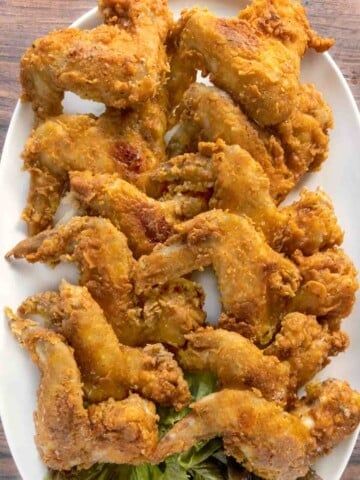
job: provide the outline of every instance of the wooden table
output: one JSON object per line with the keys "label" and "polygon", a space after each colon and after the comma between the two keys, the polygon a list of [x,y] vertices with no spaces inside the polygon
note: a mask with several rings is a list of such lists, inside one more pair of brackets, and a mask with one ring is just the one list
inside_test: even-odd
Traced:
{"label": "wooden table", "polygon": [[[34,38],[44,35],[50,30],[66,26],[95,5],[96,0],[0,0],[0,149],[2,147],[12,112],[19,94],[18,73],[18,66],[19,60],[25,48],[30,45]],[[340,67],[352,90],[358,105],[360,104],[360,0],[305,0],[304,3],[307,8],[313,27],[320,33],[335,37],[337,42],[331,52],[333,57]],[[0,423],[0,480],[21,480],[13,462]],[[360,440],[359,440],[342,480],[360,480]]]}

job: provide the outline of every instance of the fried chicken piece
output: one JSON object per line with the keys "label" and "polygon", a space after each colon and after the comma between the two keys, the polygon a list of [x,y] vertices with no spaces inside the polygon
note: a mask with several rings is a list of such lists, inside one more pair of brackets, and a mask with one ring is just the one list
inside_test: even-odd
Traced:
{"label": "fried chicken piece", "polygon": [[[174,405],[178,410],[188,403],[190,396],[187,384],[179,367],[171,354],[160,344],[147,345],[143,350],[122,345],[118,340],[111,326],[107,321],[100,306],[95,302],[85,287],[71,285],[62,280],[58,301],[63,314],[60,330],[74,350],[75,358],[81,371],[86,397],[93,402],[97,402],[112,398],[120,400],[126,397],[130,391],[136,391],[146,398],[153,400],[160,404]],[[32,297],[31,301],[36,303],[37,297]]]}
{"label": "fried chicken piece", "polygon": [[251,218],[257,227],[261,229],[271,247],[290,256],[297,248],[307,255],[342,243],[343,234],[339,226],[329,197],[323,191],[311,192],[302,189],[300,200],[287,207],[277,208],[269,192],[269,181],[261,166],[253,159],[249,153],[238,145],[227,146],[221,139],[214,143],[199,143],[199,154],[188,154],[174,158],[162,164],[152,175],[152,181],[160,186],[156,187],[169,195],[181,192],[187,195],[197,194],[203,184],[203,194],[209,198],[208,208],[220,208],[240,215],[244,214]]}
{"label": "fried chicken piece", "polygon": [[254,0],[247,8],[240,10],[238,17],[246,21],[264,35],[268,35],[280,40],[286,47],[294,51],[299,55],[302,56],[308,48],[312,48],[319,52],[323,52],[332,47],[334,43],[334,39],[321,37],[311,29],[306,15],[306,11],[299,1],[285,0],[272,0],[269,2],[266,0]]}
{"label": "fried chicken piece", "polygon": [[331,109],[324,99],[322,94],[317,90],[313,84],[301,84],[297,96],[296,105],[288,119],[274,126],[272,130],[276,138],[280,141],[285,153],[285,162],[292,174],[292,181],[295,186],[306,172],[319,170],[323,162],[327,159],[329,150],[329,129],[333,128],[333,117]]}
{"label": "fried chicken piece", "polygon": [[135,185],[141,190],[145,190],[148,182],[148,174],[165,158],[164,135],[166,128],[165,110],[160,100],[147,101],[144,106],[133,111],[121,112],[111,108],[98,118],[92,115],[62,115],[49,119],[33,130],[25,145],[23,153],[24,167],[30,174],[30,188],[27,204],[22,216],[27,223],[30,236],[50,226],[62,195],[67,188],[69,172],[73,170],[86,170],[96,173],[116,173],[127,181]]}
{"label": "fried chicken piece", "polygon": [[307,473],[310,465],[318,458],[329,451],[355,430],[360,420],[360,394],[352,390],[346,382],[332,379],[324,382],[307,385],[307,395],[298,401],[295,409],[289,413],[284,411],[273,402],[267,401],[254,391],[225,390],[209,395],[190,405],[192,411],[175,425],[160,441],[154,455],[155,463],[174,453],[185,451],[201,440],[209,439],[219,435],[223,436],[225,452],[232,456],[248,470],[267,480],[295,480]]}
{"label": "fried chicken piece", "polygon": [[[134,260],[128,247],[126,237],[107,220],[95,217],[75,217],[66,224],[24,240],[7,253],[7,257],[24,258],[30,262],[40,261],[55,266],[59,261],[76,262],[80,271],[79,284],[87,287],[92,296],[101,307],[121,343],[132,346],[143,346],[149,343],[161,342],[176,346],[184,343],[184,334],[197,328],[203,324],[205,317],[203,309],[204,295],[201,288],[193,281],[177,278],[139,298],[134,296],[133,276]],[[44,307],[52,312],[50,316],[54,322],[59,315],[52,300],[42,295],[41,299],[36,298],[36,311],[40,313]],[[26,314],[33,313],[33,302],[28,301]]]}
{"label": "fried chicken piece", "polygon": [[190,405],[191,413],[187,415],[174,426],[160,441],[154,455],[154,463],[162,460],[172,454],[185,451],[201,440],[210,439],[217,436],[223,436],[224,446],[226,454],[232,456],[248,470],[265,479],[272,480],[294,480],[305,474],[308,470],[307,447],[311,441],[311,437],[307,428],[302,423],[300,419],[286,412],[274,402],[270,402],[261,397],[258,393],[246,390],[231,390],[225,389],[207,396]]}
{"label": "fried chicken piece", "polygon": [[140,291],[157,284],[161,284],[173,278],[212,264],[218,280],[223,310],[226,315],[220,318],[220,326],[236,331],[261,344],[267,343],[272,337],[279,321],[279,316],[290,298],[294,296],[299,284],[299,277],[297,269],[290,261],[271,249],[267,244],[262,234],[258,232],[247,218],[217,210],[213,210],[199,215],[188,221],[174,226],[179,235],[171,238],[167,243],[156,248],[150,255],[141,257],[136,268],[135,280],[136,289]]}
{"label": "fried chicken piece", "polygon": [[36,432],[35,441],[42,460],[46,466],[58,470],[67,470],[75,466],[86,468],[98,462],[141,464],[149,459],[157,445],[157,418],[154,404],[133,394],[123,401],[110,400],[84,408],[82,386],[79,370],[75,361],[72,348],[65,343],[62,336],[52,331],[40,327],[37,323],[19,318],[7,309],[11,329],[18,342],[27,349],[33,360],[40,368],[41,378],[38,393],[38,405],[34,416]]}
{"label": "fried chicken piece", "polygon": [[180,115],[180,123],[178,128],[170,139],[167,149],[168,154],[172,157],[189,152],[197,152],[199,141],[214,142],[219,139],[223,139],[227,145],[239,145],[248,152],[263,168],[270,181],[270,188],[271,194],[278,204],[292,188],[291,174],[285,162],[283,149],[278,139],[268,130],[260,128],[245,115],[239,106],[235,104],[229,95],[216,87],[212,87],[197,83],[193,83],[185,93],[177,110]]}
{"label": "fried chicken piece", "polygon": [[326,324],[322,325],[316,319],[316,317],[295,312],[287,315],[282,319],[280,331],[276,335],[274,341],[264,350],[263,354],[277,357],[282,362],[286,362],[290,364],[290,370],[296,389],[304,385],[309,381],[330,362],[330,357],[344,351],[349,346],[349,339],[347,334],[343,332],[331,332]]}
{"label": "fried chicken piece", "polygon": [[248,116],[263,126],[277,124],[287,119],[295,106],[299,85],[300,61],[307,48],[314,48],[320,51],[324,51],[332,46],[333,41],[321,39],[311,30],[303,8],[300,3],[289,0],[275,0],[270,3],[263,0],[256,0],[245,10],[240,12],[239,18],[217,18],[205,9],[194,8],[184,11],[171,36],[172,49],[175,53],[172,59],[169,86],[170,97],[174,105],[178,104],[184,92],[196,76],[196,68],[201,69],[204,75],[210,72],[210,79],[217,86],[228,92],[244,109]]}
{"label": "fried chicken piece", "polygon": [[185,370],[194,371],[209,370],[215,373],[222,386],[226,388],[253,388],[258,389],[267,400],[272,400],[283,406],[286,405],[290,394],[289,371],[289,365],[281,362],[274,356],[266,356],[250,341],[237,333],[208,327],[186,335],[186,348],[177,352],[177,357],[181,365]]}
{"label": "fried chicken piece", "polygon": [[98,215],[108,218],[113,224],[127,236],[130,248],[136,258],[143,254],[150,253],[156,244],[163,242],[174,233],[173,225],[182,219],[190,217],[202,207],[204,201],[183,196],[175,197],[168,201],[160,202],[149,197],[134,186],[114,175],[104,174],[92,174],[88,172],[71,172],[70,177],[71,191],[74,197],[80,204],[87,214]]}
{"label": "fried chicken piece", "polygon": [[[60,114],[62,110],[61,102],[65,91],[69,90],[84,98],[102,102],[106,105],[121,109],[129,107],[154,97],[159,87],[164,81],[169,67],[164,45],[168,30],[172,22],[171,15],[164,0],[136,0],[129,2],[120,0],[116,2],[100,2],[100,8],[104,10],[105,18],[110,25],[101,25],[91,30],[82,30],[71,28],[55,31],[46,36],[35,41],[22,57],[20,74],[23,91],[22,96],[23,101],[30,101],[37,116],[44,118]],[[114,22],[107,9],[109,5],[122,10],[122,19],[118,22]]]}
{"label": "fried chicken piece", "polygon": [[323,382],[317,382],[306,385],[306,395],[298,401],[295,408],[291,413],[301,419],[302,423],[306,425],[310,428],[312,437],[315,441],[315,448],[309,450],[309,457],[312,464],[319,458],[329,452],[356,429],[360,421],[360,394],[356,391],[352,390],[350,386],[347,382],[334,379],[329,379]]}
{"label": "fried chicken piece", "polygon": [[342,249],[333,248],[317,253],[306,258],[301,252],[295,252],[293,259],[298,268],[302,278],[301,285],[295,296],[290,301],[289,311],[298,311],[307,314],[316,316],[323,322],[327,323],[331,331],[338,331],[340,328],[341,320],[349,315],[355,302],[355,295],[358,288],[357,273],[353,263]]}
{"label": "fried chicken piece", "polygon": [[142,300],[143,305],[141,319],[138,323],[138,329],[134,328],[134,325],[129,324],[125,326],[123,334],[127,338],[134,337],[133,345],[144,345],[147,343],[160,342],[171,346],[180,347],[185,343],[185,335],[195,330],[205,324],[206,314],[203,308],[205,297],[202,288],[194,282],[184,278],[178,278],[170,281],[163,285],[155,287],[148,291]]}
{"label": "fried chicken piece", "polygon": [[327,157],[329,140],[328,129],[333,127],[333,120],[331,111],[320,93],[310,84],[300,85],[295,106],[289,118],[270,129],[260,128],[248,118],[226,93],[216,88],[194,83],[185,93],[177,111],[181,112],[179,128],[172,137],[168,146],[168,151],[171,156],[197,151],[199,141],[209,141],[213,142],[221,138],[229,145],[237,144],[249,152],[252,157],[261,165],[270,181],[270,192],[276,203],[280,203],[308,170],[317,170]]}

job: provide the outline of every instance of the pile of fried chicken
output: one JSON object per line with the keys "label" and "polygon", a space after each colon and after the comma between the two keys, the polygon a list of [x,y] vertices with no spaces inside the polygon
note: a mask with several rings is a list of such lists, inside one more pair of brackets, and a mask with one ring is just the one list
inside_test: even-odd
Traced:
{"label": "pile of fried chicken", "polygon": [[[16,314],[7,308],[11,331],[41,370],[35,440],[44,465],[57,470],[88,467],[97,462],[137,464],[148,462],[156,464],[172,454],[185,451],[199,441],[222,436],[225,452],[259,477],[269,480],[295,480],[305,475],[313,463],[354,431],[360,420],[360,395],[345,382],[334,379],[307,383],[336,356],[347,348],[349,341],[341,322],[351,312],[358,286],[355,267],[340,246],[344,237],[329,197],[322,191],[302,190],[299,200],[287,206],[279,205],[307,173],[318,169],[327,157],[332,116],[329,106],[313,85],[299,83],[301,59],[309,47],[321,53],[332,46],[333,40],[319,37],[310,27],[303,8],[297,0],[254,0],[234,18],[218,18],[207,9],[185,9],[175,23],[165,0],[98,0],[104,24],[90,30],[67,29],[56,31],[34,42],[21,59],[22,100],[32,103],[36,123],[23,152],[24,166],[31,178],[28,200],[23,215],[30,234],[6,255],[53,266],[61,262],[75,262],[80,270],[79,286],[63,280],[58,291],[47,291],[25,299]],[[203,289],[189,274],[211,266],[218,281],[222,310],[217,327],[207,325]],[[193,404],[184,371],[212,371],[218,378],[218,390]],[[65,90],[106,105],[102,116],[62,114],[62,102]],[[179,409],[190,404],[191,411],[159,441],[156,406],[165,405]],[[65,193],[76,203],[79,215],[55,225],[54,217]],[[212,86],[195,82],[198,71],[211,78]],[[36,313],[45,318],[44,325],[30,318]],[[164,134],[176,126],[168,143]],[[297,391],[305,385],[306,393],[302,398]]]}

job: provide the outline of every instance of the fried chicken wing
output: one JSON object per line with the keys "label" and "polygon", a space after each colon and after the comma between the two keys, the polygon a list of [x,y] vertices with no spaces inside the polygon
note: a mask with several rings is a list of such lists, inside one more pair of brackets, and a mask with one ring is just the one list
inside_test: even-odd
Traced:
{"label": "fried chicken wing", "polygon": [[225,452],[244,465],[246,469],[267,480],[294,480],[305,474],[308,470],[307,447],[311,441],[311,437],[307,428],[302,423],[300,419],[286,412],[274,402],[269,402],[253,391],[224,389],[219,392],[206,396],[199,401],[190,405],[191,413],[177,423],[160,441],[155,453],[155,463],[172,454],[185,451],[201,440],[209,439],[218,436],[223,436]]}
{"label": "fried chicken wing", "polygon": [[253,391],[225,390],[209,395],[190,405],[192,411],[175,425],[160,441],[154,455],[155,463],[174,453],[185,451],[199,441],[222,435],[226,453],[232,456],[248,470],[267,480],[295,480],[306,474],[311,464],[320,456],[326,453],[355,430],[360,420],[360,394],[352,390],[346,382],[335,380],[328,380],[321,383],[315,383],[308,386],[306,396],[298,401],[296,407],[290,413],[286,412],[273,402],[267,401]]}
{"label": "fried chicken wing", "polygon": [[301,285],[296,294],[290,302],[290,311],[297,311],[316,316],[328,324],[331,331],[340,329],[341,320],[349,315],[355,302],[355,295],[358,288],[357,273],[353,263],[342,249],[332,248],[307,257],[300,252],[295,252],[293,259],[298,268],[302,278]]}
{"label": "fried chicken wing", "polygon": [[298,401],[296,406],[292,412],[292,414],[300,418],[303,424],[307,425],[315,442],[315,448],[309,449],[309,457],[312,464],[320,457],[328,453],[338,444],[354,431],[360,422],[360,394],[356,391],[352,390],[350,386],[347,382],[334,379],[329,379],[323,382],[314,382],[306,386],[306,395]]}
{"label": "fried chicken wing", "polygon": [[[130,2],[119,0],[115,2],[100,2],[100,7],[104,12],[108,25],[101,25],[91,30],[80,30],[73,28],[55,31],[46,36],[35,41],[22,57],[21,66],[22,100],[32,102],[35,113],[40,117],[44,118],[62,113],[61,101],[66,90],[72,91],[81,97],[101,102],[106,105],[121,109],[152,98],[164,80],[169,67],[164,45],[168,29],[173,21],[165,0],[135,0]],[[115,21],[114,15],[109,12],[109,7],[122,12],[119,22]]]}
{"label": "fried chicken wing", "polygon": [[70,177],[71,191],[74,197],[88,214],[106,217],[127,236],[130,247],[136,258],[143,254],[150,253],[156,244],[164,242],[174,231],[174,224],[185,218],[192,215],[203,208],[203,200],[184,196],[173,197],[171,200],[162,202],[152,199],[132,185],[115,175],[103,174],[92,174],[88,172],[71,172]]}
{"label": "fried chicken wing", "polygon": [[300,61],[307,48],[312,47],[322,52],[332,46],[333,42],[327,39],[321,39],[311,30],[303,8],[300,3],[288,0],[277,0],[270,3],[263,0],[255,0],[248,8],[240,13],[238,18],[217,18],[205,9],[194,8],[183,12],[181,17],[172,34],[172,42],[175,53],[172,59],[169,87],[170,95],[175,105],[179,103],[182,95],[191,82],[195,80],[196,68],[202,69],[203,74],[210,73],[210,78],[214,84],[228,92],[244,109],[246,113],[260,125],[275,125],[287,119],[295,105],[299,86]]}
{"label": "fried chicken wing", "polygon": [[187,154],[173,158],[161,165],[152,175],[153,181],[159,185],[158,189],[169,195],[181,192],[187,195],[198,194],[203,185],[203,195],[209,198],[208,208],[220,208],[240,215],[244,214],[251,218],[257,227],[261,229],[271,247],[290,256],[296,250],[300,250],[307,255],[342,243],[343,235],[333,210],[333,206],[328,196],[320,190],[313,192],[302,190],[300,200],[287,207],[276,207],[269,190],[269,181],[261,166],[253,159],[249,153],[238,145],[227,145],[219,139],[216,143],[199,143],[199,154]]}
{"label": "fried chicken wing", "polygon": [[98,462],[124,463],[137,464],[147,461],[152,454],[157,444],[157,418],[154,404],[134,394],[121,401],[109,400],[85,409],[83,403],[82,383],[79,370],[75,361],[72,348],[65,343],[62,336],[52,331],[40,327],[37,323],[19,318],[7,309],[11,329],[18,342],[27,349],[33,360],[40,368],[41,378],[38,393],[38,405],[34,416],[36,430],[35,441],[42,460],[48,467],[58,470],[67,470],[75,466],[86,468]]}
{"label": "fried chicken wing", "polygon": [[283,406],[287,403],[290,394],[289,371],[289,365],[281,362],[274,356],[266,356],[250,341],[237,333],[209,327],[186,335],[186,348],[178,351],[177,357],[181,365],[185,370],[194,371],[209,370],[215,373],[222,386],[226,388],[257,388],[266,399],[275,401]]}
{"label": "fried chicken wing", "polygon": [[21,217],[27,222],[30,236],[50,226],[62,195],[67,188],[69,172],[75,170],[82,171],[86,170],[96,173],[116,173],[127,181],[135,185],[141,190],[145,190],[149,173],[165,158],[164,137],[166,126],[165,111],[159,99],[146,102],[144,106],[132,111],[122,112],[110,109],[97,118],[92,115],[62,115],[49,119],[34,129],[27,141],[23,153],[24,167],[30,174],[30,188],[27,205]]}
{"label": "fried chicken wing", "polygon": [[188,221],[174,226],[179,235],[174,237],[164,246],[159,246],[149,255],[140,258],[136,270],[136,289],[140,291],[157,284],[161,284],[172,278],[212,264],[217,276],[223,309],[226,315],[220,318],[220,325],[225,328],[237,331],[245,336],[262,344],[269,341],[277,328],[280,313],[290,298],[294,296],[299,284],[299,276],[296,267],[287,259],[270,248],[261,233],[256,231],[252,223],[247,218],[217,210],[213,210],[199,215]]}
{"label": "fried chicken wing", "polygon": [[327,158],[329,141],[328,129],[333,127],[332,113],[322,96],[311,83],[300,85],[294,109],[288,119],[269,129],[261,128],[249,120],[238,105],[224,92],[217,88],[195,83],[185,92],[178,109],[181,113],[179,127],[171,139],[167,149],[171,156],[197,151],[199,141],[215,141],[222,138],[228,145],[237,144],[249,152],[252,157],[261,165],[270,181],[270,192],[276,203],[281,202],[307,171],[318,169],[322,163]]}
{"label": "fried chicken wing", "polygon": [[[171,354],[160,344],[147,345],[144,349],[131,348],[120,344],[111,326],[106,320],[102,310],[93,299],[85,287],[73,286],[64,281],[60,285],[59,303],[63,316],[60,330],[73,348],[75,357],[81,371],[85,392],[88,399],[93,402],[97,402],[112,398],[119,400],[126,398],[130,391],[140,392],[142,396],[153,400],[160,404],[174,405],[177,409],[182,407],[191,399],[187,384],[183,377],[182,372]],[[36,303],[37,299],[33,296],[32,301]]]}
{"label": "fried chicken wing", "polygon": [[273,127],[272,131],[284,149],[286,165],[292,174],[292,181],[295,186],[306,172],[311,171],[319,170],[323,162],[327,159],[329,150],[329,129],[333,128],[333,118],[332,111],[320,92],[316,90],[313,84],[301,84],[296,99],[296,104],[290,116],[284,121]]}
{"label": "fried chicken wing", "polygon": [[[203,324],[205,317],[203,309],[204,295],[201,288],[195,283],[189,280],[175,278],[170,282],[138,298],[134,295],[133,272],[135,262],[128,247],[125,236],[112,225],[108,220],[95,217],[74,217],[68,223],[24,240],[8,253],[6,257],[25,258],[30,262],[40,261],[53,265],[61,261],[76,262],[80,271],[79,283],[87,287],[92,296],[101,307],[120,341],[129,346],[141,346],[151,343],[163,342],[172,345],[182,345],[184,341],[184,334],[197,328]],[[47,297],[35,300],[39,314]],[[57,313],[55,307],[51,307],[54,312],[51,317],[56,318]],[[28,311],[23,313],[31,313],[31,302],[28,302]],[[48,312],[51,299],[45,306]]]}
{"label": "fried chicken wing", "polygon": [[278,204],[292,188],[291,173],[286,165],[282,146],[278,139],[268,130],[260,128],[245,115],[239,106],[235,104],[229,95],[216,87],[212,87],[197,83],[193,83],[184,94],[177,111],[180,115],[180,123],[178,128],[170,139],[167,149],[168,154],[172,157],[189,152],[197,152],[199,141],[214,142],[221,138],[227,145],[239,145],[249,153],[263,168],[270,181],[270,188],[271,194]]}
{"label": "fried chicken wing", "polygon": [[343,332],[331,332],[326,324],[322,325],[316,319],[316,317],[295,312],[287,315],[282,319],[280,331],[276,335],[274,341],[262,352],[266,355],[276,356],[279,360],[288,362],[290,365],[290,371],[297,389],[304,385],[309,381],[330,362],[330,358],[345,350],[349,344],[349,339],[347,334]]}

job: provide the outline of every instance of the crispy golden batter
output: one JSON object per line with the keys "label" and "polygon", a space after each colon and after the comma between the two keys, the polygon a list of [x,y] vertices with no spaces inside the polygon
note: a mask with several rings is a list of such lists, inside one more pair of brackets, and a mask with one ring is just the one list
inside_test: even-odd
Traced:
{"label": "crispy golden batter", "polygon": [[339,330],[340,326],[341,320],[349,315],[355,302],[355,295],[358,288],[357,273],[355,268],[352,262],[343,250],[334,248],[320,252],[308,257],[303,256],[300,252],[296,252],[293,257],[294,262],[298,267],[302,279],[300,288],[290,303],[290,311],[297,311],[316,316],[329,325],[330,330]]}
{"label": "crispy golden batter", "polygon": [[145,102],[145,105],[133,111],[121,112],[111,108],[98,118],[91,115],[62,115],[49,119],[33,130],[25,145],[23,153],[24,167],[31,175],[27,205],[21,217],[27,222],[30,236],[50,226],[62,194],[66,190],[69,172],[75,170],[82,171],[86,170],[96,173],[116,173],[127,181],[135,185],[141,190],[145,190],[149,173],[165,158],[164,135],[166,128],[165,110],[159,99]]}
{"label": "crispy golden batter", "polygon": [[269,178],[271,195],[277,203],[284,199],[289,192],[299,181],[307,171],[318,169],[322,163],[327,157],[329,140],[328,129],[333,127],[333,120],[331,111],[320,93],[310,84],[300,85],[296,100],[296,104],[289,118],[270,129],[261,128],[251,121],[233,101],[228,95],[217,88],[194,83],[185,93],[177,111],[181,112],[179,129],[173,135],[167,148],[170,156],[197,151],[199,141],[215,141],[222,138],[228,145],[237,144],[249,152],[252,157],[260,164]]}
{"label": "crispy golden batter", "polygon": [[290,372],[296,387],[299,388],[304,385],[309,381],[330,362],[330,358],[345,350],[349,344],[349,339],[347,334],[343,332],[331,332],[326,324],[322,326],[316,319],[316,317],[295,312],[287,315],[282,319],[280,331],[276,335],[274,341],[264,350],[264,354],[278,357],[282,362],[287,361],[290,365]]}
{"label": "crispy golden batter", "polygon": [[[147,345],[144,349],[138,349],[122,345],[118,340],[111,326],[106,320],[102,310],[93,299],[85,287],[73,286],[62,280],[58,300],[59,308],[63,313],[60,330],[73,348],[75,357],[81,371],[85,394],[90,401],[97,402],[112,398],[119,400],[126,398],[130,391],[134,391],[160,404],[173,405],[179,409],[189,401],[190,395],[187,384],[183,377],[182,372],[171,354],[160,344]],[[36,301],[36,297],[32,297],[32,302]]]}
{"label": "crispy golden batter", "polygon": [[292,182],[295,186],[306,172],[311,171],[318,170],[322,164],[328,157],[329,145],[329,137],[328,130],[333,128],[333,117],[331,109],[324,99],[321,93],[311,84],[302,84],[298,92],[295,107],[288,119],[273,127],[273,132],[285,151],[285,162],[292,175]]}
{"label": "crispy golden batter", "polygon": [[220,318],[220,325],[225,328],[237,331],[245,336],[262,344],[268,342],[272,337],[276,330],[280,315],[289,299],[294,296],[299,284],[299,275],[295,266],[287,259],[270,248],[261,233],[257,231],[247,218],[217,210],[213,210],[199,215],[188,221],[174,226],[179,235],[172,238],[163,246],[156,247],[150,255],[141,257],[136,268],[136,289],[140,291],[157,284],[161,284],[173,278],[212,264],[217,276],[223,310],[226,315]]}
{"label": "crispy golden batter", "polygon": [[185,451],[201,440],[209,439],[218,436],[223,436],[225,452],[233,457],[250,471],[265,479],[272,480],[294,480],[305,474],[308,469],[307,448],[311,440],[310,432],[302,423],[299,418],[284,411],[276,403],[267,401],[253,391],[225,390],[206,396],[199,401],[191,405],[191,413],[177,423],[160,441],[155,453],[155,463],[172,454]]}
{"label": "crispy golden batter", "polygon": [[[104,9],[105,19],[110,25],[101,25],[91,30],[80,30],[73,28],[55,31],[44,37],[35,41],[22,57],[21,66],[22,99],[32,102],[35,113],[40,117],[44,118],[62,113],[61,103],[65,90],[70,90],[84,98],[95,100],[116,108],[125,108],[154,97],[169,68],[164,45],[168,29],[173,22],[165,0],[136,0],[129,2],[120,0],[116,2],[100,2],[100,9]],[[114,21],[113,15],[108,15],[108,6],[121,9],[122,19],[118,22]]]}
{"label": "crispy golden batter", "polygon": [[7,309],[11,329],[18,342],[26,348],[42,374],[38,394],[38,405],[35,413],[36,443],[41,458],[45,465],[56,470],[67,470],[74,466],[89,467],[98,462],[139,464],[149,459],[157,444],[156,412],[154,404],[134,394],[122,401],[109,400],[85,409],[83,405],[82,384],[78,367],[74,359],[73,351],[63,340],[59,334],[40,327],[37,323],[19,318]]}
{"label": "crispy golden batter", "polygon": [[72,172],[70,176],[71,191],[82,207],[88,214],[97,215],[108,218],[114,225],[126,235],[130,248],[136,257],[151,252],[155,245],[164,241],[173,233],[174,211],[171,204],[161,203],[149,197],[132,185],[115,175],[101,174],[94,175],[89,172]]}
{"label": "crispy golden batter", "polygon": [[[133,276],[134,260],[128,247],[125,236],[112,225],[108,220],[95,217],[75,217],[66,224],[22,241],[8,253],[6,257],[25,258],[30,262],[40,261],[53,265],[60,261],[77,262],[80,272],[79,284],[87,287],[93,297],[103,310],[121,343],[133,346],[141,346],[151,343],[163,342],[172,345],[182,345],[184,341],[184,334],[195,329],[203,324],[205,317],[203,309],[204,296],[202,290],[196,283],[183,279],[175,279],[139,298],[134,296]],[[34,306],[32,301],[27,301],[27,310],[23,313],[31,313],[34,307],[40,314],[44,303],[48,312],[53,299],[42,296],[41,299],[37,298]],[[52,305],[50,317],[56,324],[57,309]]]}
{"label": "crispy golden batter", "polygon": [[252,472],[267,480],[295,480],[306,474],[311,464],[320,456],[326,453],[355,430],[360,420],[360,394],[352,390],[346,382],[335,380],[328,380],[324,382],[308,385],[306,396],[298,401],[295,408],[289,413],[285,412],[277,405],[260,397],[255,391],[224,390],[207,396],[191,405],[192,412],[177,423],[160,441],[154,455],[154,461],[157,462],[174,453],[185,451],[199,441],[217,436],[223,436],[225,451]]}
{"label": "crispy golden batter", "polygon": [[338,444],[354,431],[360,422],[360,394],[356,391],[352,390],[347,382],[334,379],[329,379],[323,382],[319,382],[308,384],[306,388],[306,396],[300,399],[292,413],[301,419],[302,423],[307,425],[315,442],[314,448],[309,450],[309,457],[312,464],[313,462],[323,455],[328,453]]}
{"label": "crispy golden batter", "polygon": [[287,119],[295,105],[299,86],[300,61],[307,48],[312,47],[322,52],[332,46],[333,42],[326,39],[322,40],[311,30],[301,3],[288,0],[274,0],[270,3],[263,0],[256,0],[245,10],[241,11],[238,18],[217,18],[205,9],[194,8],[183,12],[181,17],[172,33],[172,49],[175,53],[171,63],[171,75],[169,85],[170,97],[176,106],[179,102],[183,93],[196,76],[196,68],[201,69],[203,73],[210,73],[210,78],[214,84],[226,90],[244,109],[249,116],[261,125],[274,125]]}
{"label": "crispy golden batter", "polygon": [[283,406],[287,403],[290,394],[289,373],[289,365],[281,362],[274,356],[266,356],[250,341],[237,333],[209,327],[186,335],[186,348],[178,351],[177,356],[181,365],[185,370],[194,371],[210,370],[214,372],[223,387],[228,388],[250,389],[255,388],[259,390],[266,399],[275,401]]}
{"label": "crispy golden batter", "polygon": [[143,254],[150,253],[156,244],[163,242],[174,233],[173,225],[182,219],[192,217],[194,213],[202,209],[204,201],[184,196],[177,196],[168,201],[161,202],[149,197],[134,186],[114,175],[104,174],[92,174],[88,172],[71,172],[70,177],[71,191],[74,197],[88,214],[97,215],[108,218],[113,224],[127,236],[130,248],[136,258]]}
{"label": "crispy golden batter", "polygon": [[185,93],[177,110],[180,115],[180,125],[171,138],[167,147],[168,154],[172,157],[188,152],[196,152],[200,141],[214,142],[219,139],[223,140],[229,145],[239,145],[249,153],[263,168],[270,181],[270,188],[271,194],[277,203],[283,199],[292,187],[291,174],[285,162],[284,152],[281,144],[271,131],[259,127],[246,116],[238,105],[236,105],[228,94],[217,88],[197,83],[193,83]]}

